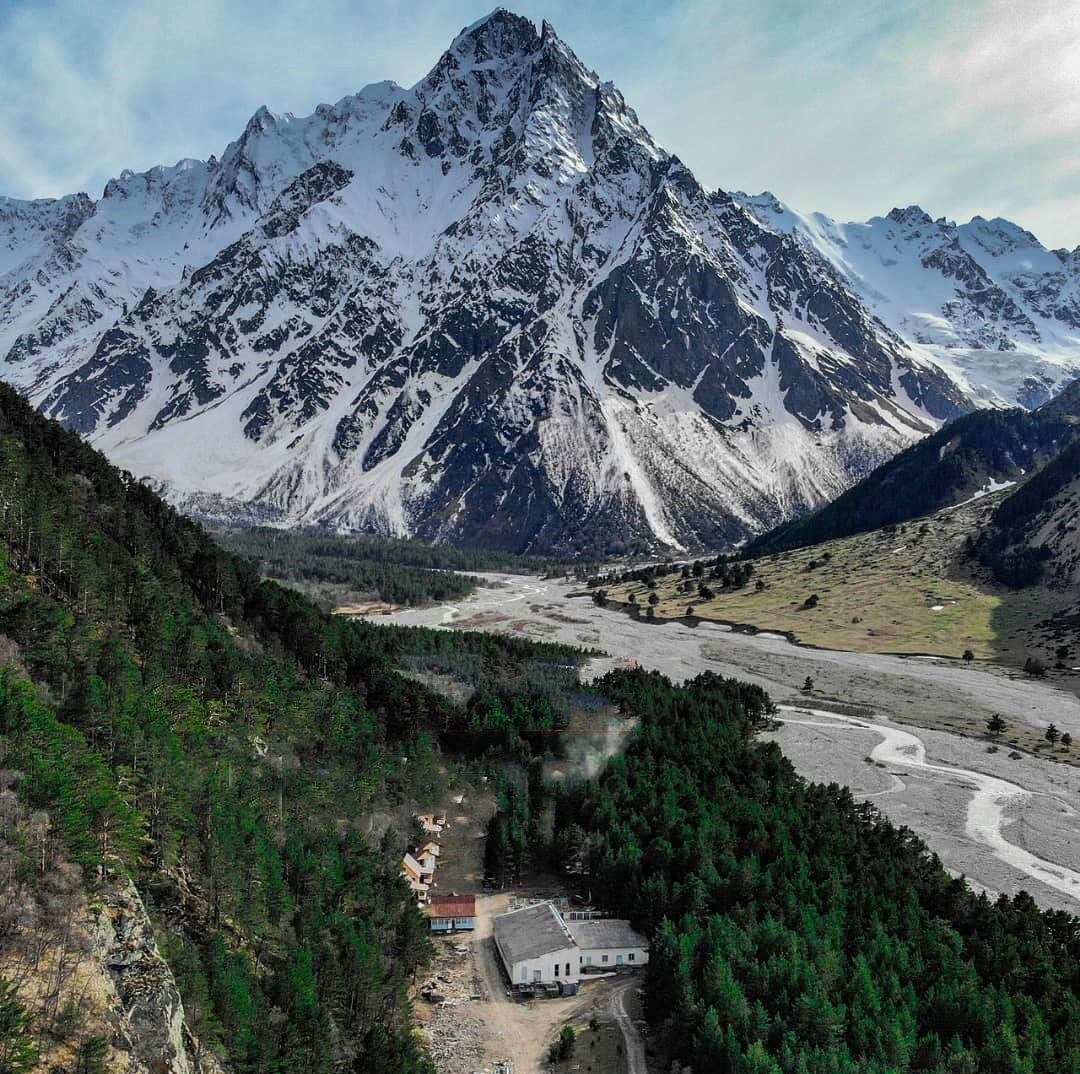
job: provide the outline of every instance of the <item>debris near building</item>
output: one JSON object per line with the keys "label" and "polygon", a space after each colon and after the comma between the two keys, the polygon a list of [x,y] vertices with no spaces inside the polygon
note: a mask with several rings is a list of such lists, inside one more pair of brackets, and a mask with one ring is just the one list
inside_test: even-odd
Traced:
{"label": "debris near building", "polygon": [[477,972],[469,945],[446,942],[436,945],[436,961],[429,976],[419,985],[418,994],[425,1002],[417,1005],[417,1016],[429,1041],[439,1074],[472,1074],[485,1069],[486,1055],[485,1044],[486,1034],[481,1004],[489,997]]}

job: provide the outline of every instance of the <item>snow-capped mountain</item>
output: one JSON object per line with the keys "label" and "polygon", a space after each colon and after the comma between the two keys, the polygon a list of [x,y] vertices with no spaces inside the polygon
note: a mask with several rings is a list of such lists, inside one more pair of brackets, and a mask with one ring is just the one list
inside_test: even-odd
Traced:
{"label": "snow-capped mountain", "polygon": [[1038,406],[1080,373],[1080,250],[1046,250],[1031,233],[1004,219],[975,218],[962,226],[943,219],[934,220],[917,205],[860,223],[839,223],[821,214],[801,215],[768,193],[755,196],[733,195],[767,227],[794,236],[828,260],[866,307],[910,344],[913,350],[945,369],[973,398],[991,405]]}
{"label": "snow-capped mountain", "polygon": [[609,551],[658,544],[689,548],[742,538],[833,496],[881,461],[971,404],[951,378],[857,299],[839,263],[795,228],[762,222],[762,206],[702,188],[679,160],[657,146],[615,88],[587,70],[553,30],[500,10],[461,33],[428,76],[410,90],[382,82],[301,119],[260,109],[222,156],[113,179],[98,202],[82,195],[51,201],[0,203],[0,373],[138,477],[150,480],[184,509],[204,515],[372,530],[538,551]]}

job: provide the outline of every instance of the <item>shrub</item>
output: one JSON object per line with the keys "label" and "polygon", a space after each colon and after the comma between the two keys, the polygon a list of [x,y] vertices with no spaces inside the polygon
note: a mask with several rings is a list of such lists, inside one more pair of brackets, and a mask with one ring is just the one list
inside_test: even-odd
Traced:
{"label": "shrub", "polygon": [[1038,657],[1029,656],[1026,660],[1024,666],[1024,670],[1029,676],[1037,678],[1043,677],[1047,671],[1046,664]]}
{"label": "shrub", "polygon": [[572,1026],[567,1025],[563,1027],[557,1040],[549,1048],[549,1061],[554,1063],[563,1061],[572,1057],[576,1043],[576,1032]]}

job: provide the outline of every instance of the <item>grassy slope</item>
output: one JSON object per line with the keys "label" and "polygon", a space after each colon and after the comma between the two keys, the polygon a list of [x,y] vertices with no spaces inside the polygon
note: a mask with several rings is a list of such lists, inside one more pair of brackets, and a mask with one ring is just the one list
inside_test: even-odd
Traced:
{"label": "grassy slope", "polygon": [[[908,524],[894,533],[881,530],[755,559],[755,573],[749,584],[738,590],[717,592],[713,600],[701,601],[695,593],[680,592],[678,573],[661,578],[656,591],[661,600],[654,613],[660,619],[684,616],[692,604],[694,616],[791,634],[800,642],[825,648],[884,653],[921,653],[957,657],[970,648],[978,658],[999,657],[1005,636],[1015,628],[1008,593],[977,575],[961,555],[964,537],[979,530],[1000,496],[988,498]],[[608,587],[609,598],[626,602],[631,594],[645,606],[650,592],[641,582]],[[816,607],[806,609],[803,602],[813,593],[820,598]],[[766,582],[764,591],[756,590],[756,579]],[[808,570],[812,560],[821,565]]]}

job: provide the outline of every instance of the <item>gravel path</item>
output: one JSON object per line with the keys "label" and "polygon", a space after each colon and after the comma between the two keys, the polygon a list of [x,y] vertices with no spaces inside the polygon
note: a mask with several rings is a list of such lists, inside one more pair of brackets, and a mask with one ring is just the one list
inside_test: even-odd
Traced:
{"label": "gravel path", "polygon": [[611,1013],[618,1025],[623,1037],[627,1074],[647,1074],[645,1049],[638,1027],[627,1011],[626,1002],[631,990],[641,986],[636,980],[632,980],[612,993],[610,1009]]}

